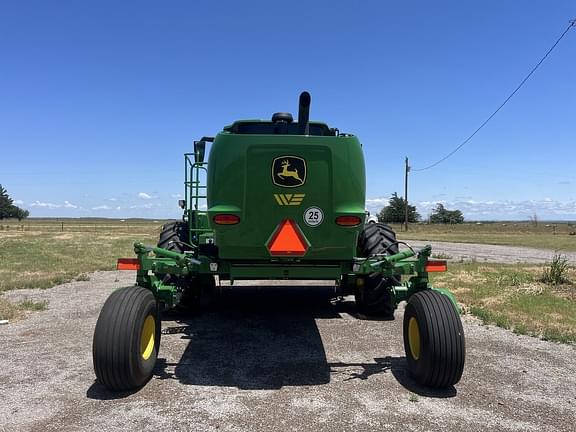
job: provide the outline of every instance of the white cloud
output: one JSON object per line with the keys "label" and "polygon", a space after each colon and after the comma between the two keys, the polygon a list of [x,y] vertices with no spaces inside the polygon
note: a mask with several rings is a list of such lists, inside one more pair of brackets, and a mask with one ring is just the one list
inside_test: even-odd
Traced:
{"label": "white cloud", "polygon": [[[456,209],[461,210],[467,220],[527,220],[535,214],[542,220],[576,220],[576,201],[558,201],[547,197],[540,200],[526,200],[522,201],[502,200],[498,201],[492,200],[480,201],[466,197],[466,200],[435,200],[414,202],[410,203],[416,206],[419,213],[425,220],[439,202],[450,210]],[[387,198],[366,199],[366,207],[374,214],[380,211],[388,202]]]}
{"label": "white cloud", "polygon": [[389,202],[390,198],[368,198],[367,200],[366,198],[366,203],[375,204],[386,204]]}
{"label": "white cloud", "polygon": [[[508,200],[496,201],[492,200],[484,201],[469,200],[465,201],[452,201],[444,202],[445,207],[449,209],[460,209],[468,220],[482,219],[491,219],[502,220],[509,219],[518,220],[516,219],[526,220],[531,216],[535,214],[542,219],[576,219],[576,201],[557,201],[550,198],[546,198],[541,200],[534,200],[516,201]],[[436,205],[436,203],[424,202],[418,202],[416,205],[422,216],[426,217]]]}
{"label": "white cloud", "polygon": [[145,209],[158,208],[162,207],[158,204],[148,203],[144,204],[138,205],[133,205],[128,208],[132,209]]}
{"label": "white cloud", "polygon": [[73,209],[77,209],[79,207],[75,205],[66,200],[65,200],[63,204],[59,204],[47,202],[42,202],[38,200],[37,200],[30,204],[31,207],[36,207],[52,209],[61,208]]}
{"label": "white cloud", "polygon": [[15,199],[14,204],[19,205],[23,205],[24,203],[24,201],[20,200],[16,200]]}
{"label": "white cloud", "polygon": [[31,207],[37,207],[48,208],[52,209],[59,208],[62,206],[57,204],[46,202],[41,202],[37,200],[30,204]]}
{"label": "white cloud", "polygon": [[138,198],[146,200],[152,199],[152,196],[144,192],[140,192],[139,194],[138,192]]}
{"label": "white cloud", "polygon": [[107,205],[101,205],[93,207],[92,206],[92,210],[110,210],[111,208]]}
{"label": "white cloud", "polygon": [[182,198],[182,195],[179,193],[174,193],[176,194],[171,194],[171,198]]}
{"label": "white cloud", "polygon": [[113,198],[108,198],[108,201],[112,201],[113,202],[117,201],[117,198],[111,197]]}

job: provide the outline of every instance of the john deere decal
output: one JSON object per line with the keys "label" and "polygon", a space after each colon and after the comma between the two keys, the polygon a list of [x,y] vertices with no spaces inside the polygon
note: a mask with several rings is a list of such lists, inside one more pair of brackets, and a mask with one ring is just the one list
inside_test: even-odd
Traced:
{"label": "john deere decal", "polygon": [[306,166],[306,161],[302,158],[294,156],[281,156],[274,159],[272,165],[272,180],[275,185],[283,187],[299,187],[305,184],[307,171]]}

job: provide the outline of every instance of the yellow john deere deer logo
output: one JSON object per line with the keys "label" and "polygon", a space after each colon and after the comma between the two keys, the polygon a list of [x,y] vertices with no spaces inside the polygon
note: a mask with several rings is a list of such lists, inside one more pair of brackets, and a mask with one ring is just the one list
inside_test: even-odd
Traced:
{"label": "yellow john deere deer logo", "polygon": [[274,159],[272,165],[272,180],[275,185],[283,187],[296,187],[304,185],[306,178],[306,161],[302,158],[294,156],[282,156]]}

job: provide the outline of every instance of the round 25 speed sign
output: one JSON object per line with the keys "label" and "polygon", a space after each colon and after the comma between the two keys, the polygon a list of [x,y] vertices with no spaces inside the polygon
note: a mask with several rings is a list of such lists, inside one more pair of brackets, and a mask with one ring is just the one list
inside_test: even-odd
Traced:
{"label": "round 25 speed sign", "polygon": [[324,215],[322,210],[318,207],[310,207],[304,212],[304,216],[303,218],[305,223],[309,226],[314,227],[320,225],[324,219]]}

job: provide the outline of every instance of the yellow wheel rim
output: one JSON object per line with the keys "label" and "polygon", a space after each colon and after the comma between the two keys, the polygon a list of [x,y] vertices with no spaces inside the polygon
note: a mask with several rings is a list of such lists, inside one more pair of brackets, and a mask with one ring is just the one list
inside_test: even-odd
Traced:
{"label": "yellow wheel rim", "polygon": [[415,317],[411,317],[409,321],[408,328],[408,340],[411,354],[414,359],[418,360],[420,356],[420,334],[419,330],[418,323]]}
{"label": "yellow wheel rim", "polygon": [[155,339],[155,330],[156,325],[155,323],[155,319],[153,315],[148,315],[145,320],[142,329],[141,337],[140,342],[140,354],[144,360],[148,360],[152,354],[154,349]]}

